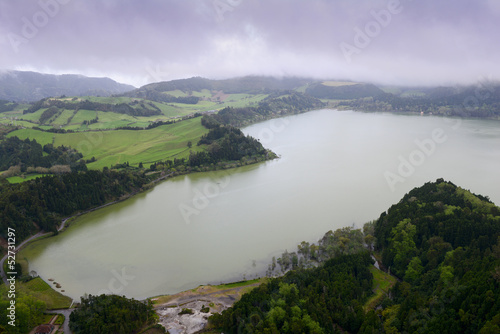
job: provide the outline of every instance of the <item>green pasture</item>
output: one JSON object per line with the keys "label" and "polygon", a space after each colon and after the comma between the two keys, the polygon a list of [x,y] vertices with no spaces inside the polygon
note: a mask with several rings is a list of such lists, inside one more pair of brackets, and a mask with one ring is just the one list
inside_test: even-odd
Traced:
{"label": "green pasture", "polygon": [[337,81],[325,81],[321,84],[325,86],[337,87],[344,86],[356,85],[359,84],[355,82]]}
{"label": "green pasture", "polygon": [[39,122],[39,120],[44,111],[48,109],[47,108],[43,108],[33,113],[29,113],[24,115],[20,115],[18,118],[22,120],[25,120],[35,122]]}
{"label": "green pasture", "polygon": [[96,118],[97,114],[97,112],[93,110],[87,110],[81,109],[76,113],[71,122],[73,124],[80,124],[84,122],[85,121],[89,121]]}
{"label": "green pasture", "polygon": [[163,92],[163,94],[168,95],[170,95],[176,97],[185,97],[189,95],[183,91],[178,89],[179,90],[167,91]]}
{"label": "green pasture", "polygon": [[[31,129],[23,129],[12,132],[7,136],[17,136],[21,139],[29,138],[37,140],[40,144],[44,145],[53,141],[55,146],[65,145],[76,149],[83,154],[86,160],[95,157],[97,161],[86,166],[91,169],[99,169],[128,161],[132,165],[137,165],[141,162],[147,164],[162,160],[189,157],[189,151],[198,151],[204,149],[195,145],[201,136],[209,131],[201,125],[200,118],[195,118],[168,125],[164,125],[150,130],[122,130],[69,133],[64,134],[43,132]],[[191,149],[186,146],[189,140],[193,145]]]}
{"label": "green pasture", "polygon": [[28,174],[30,175],[26,175],[23,179],[23,177],[15,176],[7,178],[7,182],[8,181],[11,183],[19,183],[30,180],[45,176],[47,174]]}
{"label": "green pasture", "polygon": [[7,125],[18,126],[30,128],[31,128],[38,125],[37,124],[31,123],[26,121],[18,120],[7,118],[6,119],[0,118],[0,124]]}
{"label": "green pasture", "polygon": [[65,126],[72,117],[74,113],[74,110],[70,110],[66,109],[62,111],[62,112],[52,123],[53,126]]}
{"label": "green pasture", "polygon": [[26,293],[26,294],[30,294],[36,299],[44,301],[47,305],[47,309],[56,309],[67,308],[71,305],[72,299],[56,291],[47,283],[40,278],[36,277],[26,283],[16,282],[16,288]]}
{"label": "green pasture", "polygon": [[372,273],[374,279],[373,282],[373,290],[374,294],[368,299],[364,306],[365,312],[371,309],[375,309],[376,306],[380,304],[380,303],[392,287],[396,282],[396,278],[372,266],[369,271]]}
{"label": "green pasture", "polygon": [[202,91],[193,91],[192,94],[194,96],[207,98],[211,98],[212,96],[212,95],[211,91],[207,89],[203,89]]}

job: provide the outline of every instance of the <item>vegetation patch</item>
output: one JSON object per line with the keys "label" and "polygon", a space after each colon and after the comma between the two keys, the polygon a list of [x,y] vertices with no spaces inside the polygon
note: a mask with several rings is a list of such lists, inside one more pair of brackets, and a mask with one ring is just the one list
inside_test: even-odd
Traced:
{"label": "vegetation patch", "polygon": [[43,301],[46,305],[47,309],[56,309],[67,308],[71,305],[72,299],[69,297],[65,296],[51,288],[51,286],[41,279],[41,278],[37,277],[25,283],[20,282],[16,282],[16,286],[22,291],[26,293],[31,295],[37,299]]}
{"label": "vegetation patch", "polygon": [[193,314],[193,310],[188,308],[184,308],[181,310],[182,311],[177,314],[179,315],[191,315]]}
{"label": "vegetation patch", "polygon": [[70,327],[73,333],[77,334],[90,333],[134,333],[139,332],[142,328],[147,327],[157,322],[158,318],[154,311],[150,302],[145,303],[134,299],[130,299],[120,296],[103,294],[99,296],[93,296],[91,295],[87,298],[82,298],[79,307],[70,314]]}
{"label": "vegetation patch", "polygon": [[325,81],[321,83],[323,84],[321,85],[332,87],[347,86],[360,84],[355,82],[337,81]]}
{"label": "vegetation patch", "polygon": [[373,289],[374,295],[369,298],[366,302],[364,306],[364,310],[367,311],[375,309],[382,301],[387,295],[390,289],[393,287],[397,280],[392,276],[374,267],[371,267],[370,270],[373,276]]}

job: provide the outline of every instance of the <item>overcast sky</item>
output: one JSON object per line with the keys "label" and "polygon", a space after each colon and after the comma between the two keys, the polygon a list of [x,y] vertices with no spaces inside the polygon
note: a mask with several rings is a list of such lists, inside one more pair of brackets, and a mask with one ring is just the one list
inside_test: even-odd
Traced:
{"label": "overcast sky", "polygon": [[90,76],[108,76],[118,81],[138,86],[151,82],[198,76],[210,78],[223,78],[247,75],[301,76],[375,82],[385,84],[430,85],[472,83],[485,79],[500,80],[500,0],[208,0],[0,0],[0,69],[32,70],[47,73],[75,73]]}

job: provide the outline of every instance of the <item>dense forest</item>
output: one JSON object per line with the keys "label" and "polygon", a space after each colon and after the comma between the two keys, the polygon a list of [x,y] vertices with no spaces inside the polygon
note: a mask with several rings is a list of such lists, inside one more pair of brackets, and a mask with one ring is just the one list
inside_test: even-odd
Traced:
{"label": "dense forest", "polygon": [[235,78],[220,80],[212,80],[200,77],[196,77],[149,84],[135,90],[122,94],[122,96],[137,97],[144,97],[153,98],[159,96],[161,99],[165,92],[179,90],[191,95],[192,91],[201,91],[205,89],[212,91],[223,91],[227,94],[256,94],[269,93],[275,91],[293,90],[309,83],[313,79],[290,77],[278,78],[262,76],[247,76],[245,77]]}
{"label": "dense forest", "polygon": [[15,109],[18,105],[18,103],[12,102],[5,100],[0,100],[0,113],[11,111]]}
{"label": "dense forest", "polygon": [[[90,110],[108,112],[112,112],[134,116],[150,116],[163,114],[160,109],[150,101],[134,101],[130,103],[123,103],[113,104],[97,102],[93,102],[88,100],[80,100],[76,99],[68,100],[52,99],[46,98],[34,103],[27,109],[23,111],[23,114],[33,113],[44,108],[48,108],[42,115],[44,121],[60,113],[65,109],[72,110]],[[42,118],[39,123],[43,123]]]}
{"label": "dense forest", "polygon": [[[211,326],[227,333],[381,333],[500,333],[500,210],[485,197],[470,192],[441,179],[413,190],[376,220],[365,225],[363,231],[347,228],[328,232],[317,244],[301,243],[297,252],[286,252],[269,266],[268,275],[274,276],[277,261],[284,276],[272,279],[249,293],[227,310],[210,318]],[[382,258],[381,267],[396,277],[396,284],[371,308],[367,301],[372,294],[373,274],[368,270],[372,262],[368,254],[374,248],[374,255]]]}
{"label": "dense forest", "polygon": [[367,251],[352,255],[341,255],[325,262],[322,266],[307,270],[297,270],[288,272],[285,276],[262,285],[247,294],[243,295],[242,299],[220,315],[216,314],[210,318],[213,326],[223,329],[225,333],[311,333],[318,334],[328,332],[332,333],[343,329],[349,332],[357,332],[364,322],[363,301],[371,294],[371,290],[373,277],[369,270],[372,260]]}
{"label": "dense forest", "polygon": [[221,161],[236,161],[240,160],[244,157],[248,159],[261,156],[275,157],[275,154],[265,149],[259,141],[252,137],[244,135],[242,131],[237,128],[230,126],[225,126],[222,125],[211,128],[208,133],[202,136],[197,145],[208,145],[207,150],[195,153],[191,152],[189,159],[189,166],[193,167],[211,164]]}
{"label": "dense forest", "polygon": [[88,171],[84,172],[75,172],[52,176],[47,176],[17,184],[11,184],[5,180],[0,180],[0,207],[4,208],[0,212],[0,234],[5,238],[8,227],[16,229],[16,238],[23,240],[40,229],[46,231],[55,231],[61,223],[61,219],[77,212],[87,210],[117,199],[127,194],[140,190],[151,179],[141,173],[110,171]]}
{"label": "dense forest", "polygon": [[68,165],[73,171],[86,170],[86,166],[84,162],[80,161],[83,156],[75,150],[65,146],[55,147],[51,144],[47,144],[42,147],[36,140],[25,139],[21,140],[17,137],[11,137],[0,140],[0,171],[6,170],[13,166],[18,166],[23,173],[29,167],[33,168],[40,167],[47,169],[56,165]]}
{"label": "dense forest", "polygon": [[384,326],[388,332],[465,333],[500,333],[500,210],[486,198],[479,195],[474,195],[448,182],[438,181],[413,190],[378,219],[375,226],[376,247],[382,252],[383,264],[402,280],[394,287],[391,298],[384,303]]}
{"label": "dense forest", "polygon": [[142,329],[148,325],[153,324],[158,320],[157,316],[150,301],[143,302],[116,295],[103,295],[97,296],[90,295],[86,298],[82,296],[80,306],[70,314],[70,327],[73,333],[77,334],[90,333],[102,334],[125,333],[137,333]]}

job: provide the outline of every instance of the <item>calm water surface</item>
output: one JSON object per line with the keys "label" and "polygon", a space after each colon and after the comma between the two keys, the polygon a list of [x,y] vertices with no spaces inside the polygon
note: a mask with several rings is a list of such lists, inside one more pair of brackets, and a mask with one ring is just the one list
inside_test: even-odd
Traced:
{"label": "calm water surface", "polygon": [[[194,174],[171,179],[144,193],[126,201],[84,216],[61,235],[30,245],[24,252],[30,261],[30,267],[46,280],[52,278],[61,284],[66,294],[76,299],[85,293],[113,292],[136,298],[174,293],[208,283],[216,283],[245,278],[252,278],[264,271],[270,258],[287,249],[291,251],[302,240],[314,242],[329,230],[352,225],[359,227],[365,222],[376,218],[415,186],[442,177],[474,192],[489,196],[495,203],[500,204],[500,122],[344,111],[320,110],[295,116],[263,122],[246,128],[244,132],[260,139],[263,144],[281,156],[278,160],[226,171]],[[418,146],[417,141],[427,146]]]}

